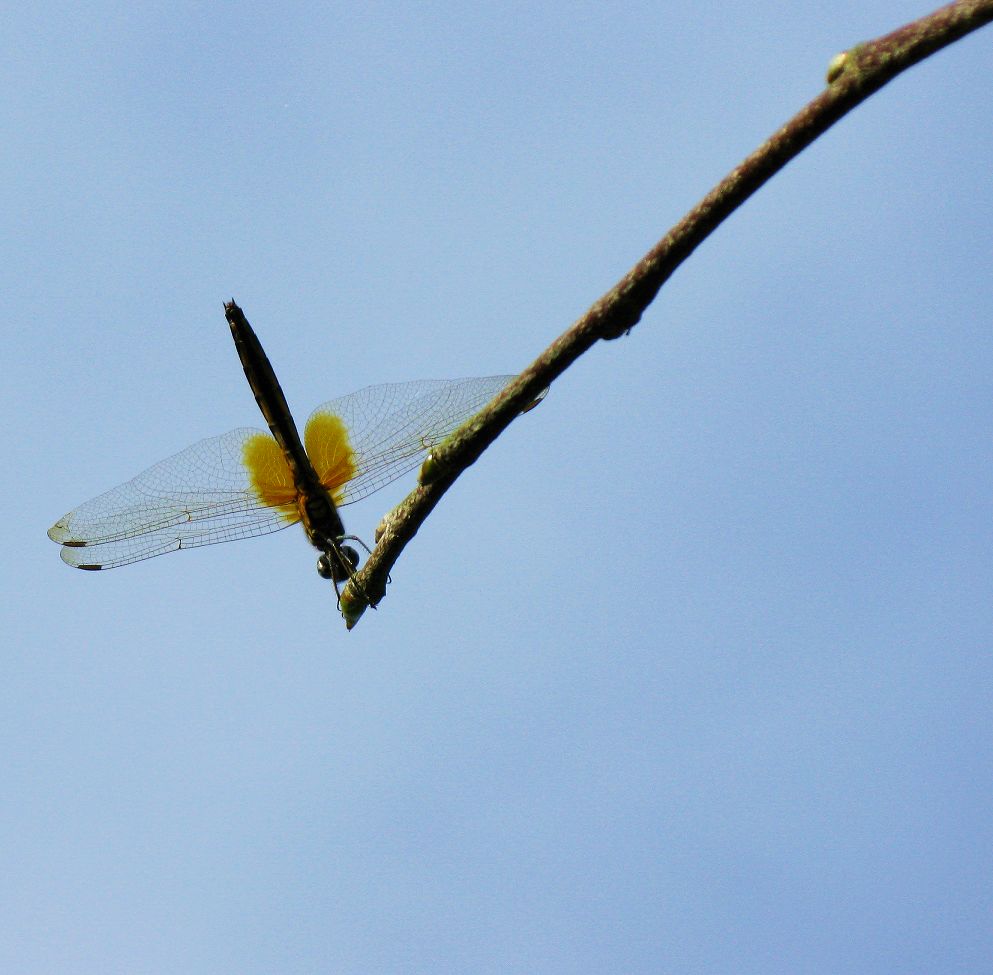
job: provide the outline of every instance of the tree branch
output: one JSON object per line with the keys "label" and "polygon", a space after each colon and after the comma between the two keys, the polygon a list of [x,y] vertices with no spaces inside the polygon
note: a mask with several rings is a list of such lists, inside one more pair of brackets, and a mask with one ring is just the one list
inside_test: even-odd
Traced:
{"label": "tree branch", "polygon": [[377,546],[363,568],[348,583],[341,597],[341,609],[350,630],[369,604],[375,606],[384,597],[389,570],[435,505],[458,477],[545,388],[600,339],[614,339],[630,331],[665,282],[707,236],[774,175],[833,124],[907,68],[993,20],[993,0],[958,0],[879,38],[855,46],[830,61],[825,89],[733,170],[690,211],[617,283],[485,408],[434,450],[422,468],[420,485],[384,519],[376,533]]}

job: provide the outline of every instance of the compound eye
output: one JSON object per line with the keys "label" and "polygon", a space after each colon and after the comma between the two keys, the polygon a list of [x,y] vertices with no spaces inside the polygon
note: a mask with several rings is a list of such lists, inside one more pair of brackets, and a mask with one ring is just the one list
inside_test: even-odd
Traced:
{"label": "compound eye", "polygon": [[359,556],[356,550],[350,546],[340,546],[322,554],[317,561],[317,572],[323,578],[332,580],[336,583],[342,583],[347,581],[357,568],[359,561]]}
{"label": "compound eye", "polygon": [[339,550],[340,560],[345,563],[345,571],[337,581],[346,581],[357,570],[359,563],[359,555],[356,549],[350,546],[341,546]]}

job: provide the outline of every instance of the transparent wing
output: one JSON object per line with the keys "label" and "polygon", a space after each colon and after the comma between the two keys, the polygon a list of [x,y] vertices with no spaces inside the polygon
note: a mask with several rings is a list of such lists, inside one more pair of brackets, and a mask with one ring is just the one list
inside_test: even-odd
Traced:
{"label": "transparent wing", "polygon": [[427,380],[371,386],[319,405],[308,420],[308,426],[322,413],[339,417],[344,421],[355,456],[356,475],[344,486],[340,504],[349,504],[366,497],[418,466],[431,447],[437,445],[517,377],[512,375],[451,380]]}
{"label": "transparent wing", "polygon": [[[88,569],[112,568],[174,551],[274,532],[298,521],[293,503],[267,503],[253,485],[245,460],[245,445],[253,437],[271,439],[268,433],[249,428],[241,428],[195,444],[65,515],[49,531],[49,537],[62,545],[61,556],[71,566]],[[454,380],[432,380],[372,386],[322,404],[313,412],[307,426],[322,414],[341,418],[353,451],[354,475],[335,493],[342,505],[363,499],[417,466],[427,453],[490,400],[515,377],[511,375]]]}
{"label": "transparent wing", "polygon": [[218,437],[203,440],[158,463],[131,480],[87,502],[64,516],[47,532],[52,540],[62,544],[61,557],[67,564],[78,568],[103,569],[120,566],[177,550],[270,533],[288,526],[294,520],[278,508],[265,506],[250,485],[249,474],[242,460],[246,440],[263,432],[243,427]]}

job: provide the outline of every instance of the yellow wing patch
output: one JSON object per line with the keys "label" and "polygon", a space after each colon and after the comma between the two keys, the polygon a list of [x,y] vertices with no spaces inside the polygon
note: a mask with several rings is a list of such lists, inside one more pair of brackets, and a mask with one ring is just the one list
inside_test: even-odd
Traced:
{"label": "yellow wing patch", "polygon": [[344,486],[355,477],[357,470],[354,452],[349,439],[347,428],[341,418],[330,413],[319,412],[313,415],[306,425],[304,438],[306,451],[322,484],[331,493],[333,501],[338,505],[343,503],[345,496]]}
{"label": "yellow wing patch", "polygon": [[243,448],[243,460],[249,475],[251,487],[262,504],[279,509],[282,517],[292,524],[301,518],[297,505],[297,492],[288,466],[281,449],[274,438],[267,434],[259,433],[247,438]]}
{"label": "yellow wing patch", "polygon": [[[297,494],[290,470],[279,446],[269,434],[258,433],[248,438],[243,446],[243,462],[248,472],[251,487],[260,502],[268,507],[278,508],[284,520],[293,523],[300,519]],[[321,413],[312,417],[305,430],[305,449],[322,484],[327,488],[336,504],[342,503],[345,494],[344,487],[356,474],[356,461],[344,422],[338,417],[329,413]]]}

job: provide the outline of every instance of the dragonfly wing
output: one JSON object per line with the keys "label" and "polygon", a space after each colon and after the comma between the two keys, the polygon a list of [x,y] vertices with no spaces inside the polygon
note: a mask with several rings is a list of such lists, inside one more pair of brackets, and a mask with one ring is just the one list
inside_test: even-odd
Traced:
{"label": "dragonfly wing", "polygon": [[112,568],[178,550],[274,532],[298,520],[282,508],[266,505],[253,487],[244,460],[245,444],[253,438],[270,435],[250,428],[241,428],[217,437],[206,439],[155,465],[129,481],[89,501],[64,516],[48,532],[50,538],[63,545],[61,556],[67,564],[80,568],[99,569]]}
{"label": "dragonfly wing", "polygon": [[341,487],[339,504],[350,504],[368,496],[419,465],[425,455],[480,409],[517,376],[506,375],[454,380],[429,380],[371,386],[318,406],[308,421],[308,429],[322,416],[338,417],[343,421],[354,456],[355,475]]}

